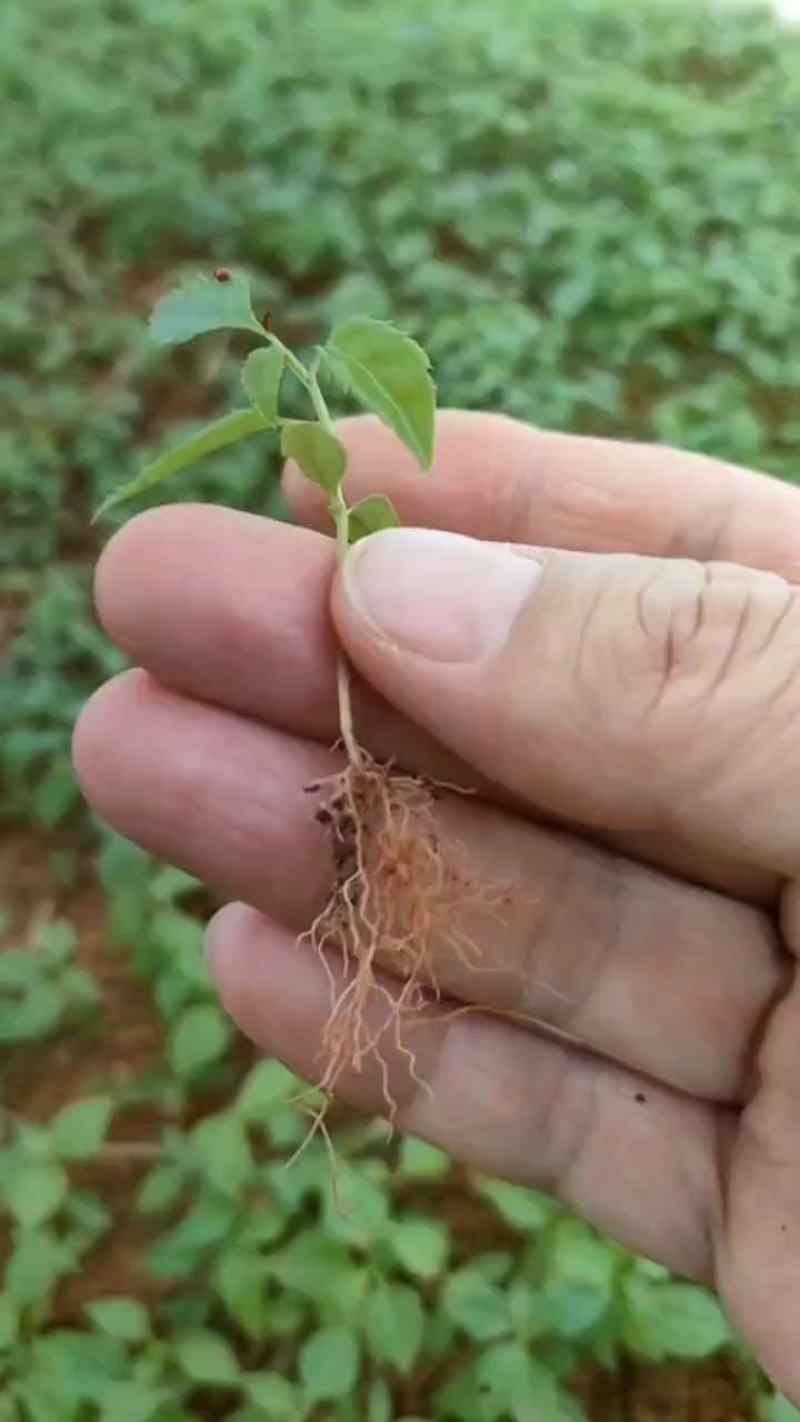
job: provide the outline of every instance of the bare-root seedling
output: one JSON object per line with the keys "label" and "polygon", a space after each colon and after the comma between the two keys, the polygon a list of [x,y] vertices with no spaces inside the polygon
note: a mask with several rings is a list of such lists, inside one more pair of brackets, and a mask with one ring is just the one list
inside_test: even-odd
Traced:
{"label": "bare-root seedling", "polygon": [[[374,762],[360,746],[353,723],[349,668],[341,655],[338,670],[339,723],[347,767],[325,784],[317,815],[329,838],[332,852],[331,899],[306,936],[326,966],[332,986],[331,1014],[323,1035],[325,1064],[319,1086],[331,1092],[345,1070],[360,1071],[370,1053],[382,1060],[387,1104],[392,1105],[380,1039],[388,1029],[415,1072],[413,1052],[403,1042],[402,1028],[438,990],[435,955],[454,952],[465,964],[474,964],[479,952],[466,927],[478,906],[494,910],[502,900],[503,892],[475,881],[462,846],[442,837],[435,810],[437,787],[429,781]],[[160,301],[151,319],[151,334],[158,344],[179,344],[207,332],[228,328],[244,330],[261,343],[247,356],[241,376],[249,408],[235,410],[159,458],[105,501],[104,510],[155,485],[205,456],[261,431],[280,430],[281,450],[324,493],[335,532],[337,560],[341,565],[352,542],[400,523],[398,514],[385,494],[372,494],[351,506],[346,496],[347,451],[331,418],[320,379],[331,378],[392,428],[424,469],[431,465],[434,444],[435,390],[425,353],[413,340],[390,324],[358,316],[340,323],[307,365],[283,343],[266,318],[256,316],[246,277],[226,267],[217,267],[211,276],[196,276]],[[307,393],[309,419],[288,418],[281,411],[282,382],[287,371]],[[336,988],[330,956],[340,955],[344,986]],[[379,962],[392,977],[384,979],[376,969]]]}

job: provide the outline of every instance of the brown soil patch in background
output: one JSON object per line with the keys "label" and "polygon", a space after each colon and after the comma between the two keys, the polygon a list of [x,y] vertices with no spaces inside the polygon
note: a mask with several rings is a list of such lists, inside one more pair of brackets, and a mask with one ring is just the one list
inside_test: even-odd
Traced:
{"label": "brown soil patch in background", "polygon": [[[39,925],[59,916],[68,917],[80,936],[76,962],[94,976],[102,995],[102,1018],[99,1024],[67,1029],[44,1044],[24,1045],[4,1053],[3,1068],[4,1095],[8,1108],[30,1120],[46,1122],[67,1102],[103,1089],[110,1081],[131,1082],[157,1061],[162,1030],[144,987],[131,976],[129,965],[108,940],[103,894],[87,870],[74,888],[59,887],[51,871],[50,854],[55,845],[29,835],[0,835],[0,902],[11,914],[4,947],[19,947],[31,942]],[[132,1293],[150,1302],[166,1291],[165,1286],[146,1272],[141,1259],[153,1228],[134,1214],[134,1195],[146,1163],[126,1160],[105,1160],[74,1174],[77,1182],[97,1192],[114,1216],[115,1225],[89,1255],[83,1272],[64,1282],[56,1303],[57,1322],[79,1323],[81,1304],[88,1299],[111,1293]],[[115,1140],[157,1141],[159,1119],[151,1109],[124,1112],[114,1132]]]}
{"label": "brown soil patch in background", "polygon": [[599,1372],[583,1374],[576,1382],[575,1389],[593,1422],[752,1422],[752,1415],[744,1402],[732,1367],[724,1360],[702,1365],[676,1364],[655,1367],[625,1362],[615,1375]]}

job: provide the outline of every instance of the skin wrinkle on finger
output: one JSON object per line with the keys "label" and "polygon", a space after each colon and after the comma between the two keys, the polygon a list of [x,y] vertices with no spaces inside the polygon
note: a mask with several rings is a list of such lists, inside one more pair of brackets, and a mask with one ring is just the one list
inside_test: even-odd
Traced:
{"label": "skin wrinkle on finger", "polygon": [[[756,1022],[782,982],[782,962],[771,924],[758,910],[675,880],[561,832],[545,829],[469,797],[445,796],[436,806],[445,837],[462,844],[480,880],[509,886],[510,901],[497,918],[478,912],[465,925],[488,960],[470,968],[451,947],[438,950],[439,984],[451,995],[550,1024],[589,1043],[592,1048],[689,1091],[720,1099],[736,1099],[751,1070],[746,1051]],[[89,801],[121,832],[215,885],[221,893],[248,900],[301,933],[324,904],[330,881],[328,850],[303,787],[332,770],[332,758],[323,748],[160,688],[142,673],[127,673],[98,695],[85,712],[76,737],[76,765]],[[691,1052],[680,1041],[686,1030],[691,1032]]]}
{"label": "skin wrinkle on finger", "polygon": [[[384,1042],[396,1126],[432,1141],[478,1169],[558,1192],[561,1200],[625,1243],[693,1277],[710,1277],[707,1215],[718,1207],[712,1168],[717,1115],[705,1105],[589,1055],[477,1013],[450,1019],[438,1004],[416,1020],[407,1038],[415,1059],[413,1074],[406,1054],[395,1049],[390,1032]],[[298,953],[283,928],[237,904],[215,919],[210,931],[210,965],[224,1005],[254,1042],[310,1081],[318,1074],[320,1029],[331,1000],[325,970],[312,953]],[[375,1060],[365,1070],[345,1074],[339,1093],[363,1110],[386,1112],[383,1069]],[[646,1090],[650,1109],[642,1111],[635,1097]]]}

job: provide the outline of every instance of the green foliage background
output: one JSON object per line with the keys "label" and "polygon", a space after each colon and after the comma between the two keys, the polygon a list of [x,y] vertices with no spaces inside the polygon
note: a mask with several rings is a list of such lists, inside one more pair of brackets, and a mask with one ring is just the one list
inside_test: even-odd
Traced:
{"label": "green foliage background", "polygon": [[[187,1422],[193,1418],[390,1420],[415,1407],[427,1417],[478,1422],[581,1417],[563,1382],[587,1356],[611,1367],[622,1349],[650,1358],[703,1356],[735,1345],[713,1301],[616,1250],[530,1193],[478,1180],[461,1185],[495,1209],[501,1245],[474,1249],[450,1229],[444,1204],[454,1179],[446,1161],[416,1142],[385,1146],[379,1128],[343,1120],[335,1137],[349,1213],[336,1211],[324,1142],[316,1140],[289,1173],[279,1163],[301,1140],[307,1124],[278,1065],[251,1068],[214,1004],[202,968],[200,887],[87,823],[68,766],[69,730],[83,698],[120,663],[92,622],[88,588],[99,537],[87,524],[97,503],[167,442],[236,401],[237,337],[164,358],[143,342],[143,314],[181,269],[227,262],[246,269],[285,336],[301,348],[345,314],[392,315],[429,349],[444,403],[505,410],[543,425],[673,442],[794,477],[800,448],[800,329],[796,317],[800,205],[800,41],[780,33],[766,13],[609,0],[226,0],[7,0],[0,23],[3,201],[0,223],[0,613],[7,640],[0,670],[0,810],[6,842],[35,829],[57,908],[19,935],[15,883],[6,885],[10,951],[0,958],[0,1032],[9,1076],[30,1044],[102,1032],[102,994],[77,954],[70,904],[99,873],[114,942],[133,984],[145,981],[163,1025],[160,1056],[144,1076],[104,1079],[49,1123],[6,1112],[0,1167],[9,1263],[0,1299],[1,1421]],[[128,1173],[127,1210],[149,1230],[145,1270],[169,1286],[141,1299],[97,1299],[71,1318],[60,1290],[114,1234],[120,1209],[85,1163],[117,1160]],[[191,480],[191,493],[279,513],[275,466],[256,440]],[[137,1141],[128,1122],[158,1105],[159,1129]],[[766,1398],[759,1404],[786,1422],[792,1410]]]}

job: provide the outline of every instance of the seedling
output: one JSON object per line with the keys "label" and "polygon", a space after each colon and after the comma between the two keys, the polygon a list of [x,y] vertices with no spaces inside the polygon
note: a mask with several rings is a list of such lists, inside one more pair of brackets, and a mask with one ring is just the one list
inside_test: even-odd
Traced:
{"label": "seedling", "polygon": [[[349,667],[341,655],[338,666],[338,712],[345,766],[327,781],[307,788],[319,798],[315,814],[331,847],[332,886],[329,902],[306,935],[329,971],[333,1004],[323,1039],[325,1066],[319,1085],[330,1092],[345,1069],[359,1070],[388,1026],[413,1067],[413,1054],[402,1045],[400,1026],[437,987],[431,950],[447,941],[464,959],[472,959],[474,946],[458,925],[462,910],[476,898],[484,903],[492,891],[474,884],[460,846],[441,842],[436,811],[437,787],[423,777],[398,773],[373,759],[360,744],[354,725]],[[255,314],[246,278],[221,267],[212,276],[196,276],[160,301],[151,320],[151,332],[158,344],[178,344],[219,328],[244,328],[263,342],[245,360],[241,379],[251,407],[232,412],[160,457],[108,499],[100,512],[147,490],[211,452],[264,431],[280,430],[281,449],[326,496],[340,564],[353,542],[400,523],[389,497],[378,493],[350,506],[346,494],[347,450],[337,435],[320,382],[327,375],[386,423],[410,449],[424,470],[432,463],[436,394],[424,350],[395,326],[363,316],[338,324],[307,366]],[[289,375],[304,389],[310,405],[308,420],[289,419],[280,413],[282,382]],[[392,993],[382,986],[375,969],[378,957],[402,982]],[[338,954],[348,971],[339,983],[329,963]]]}

